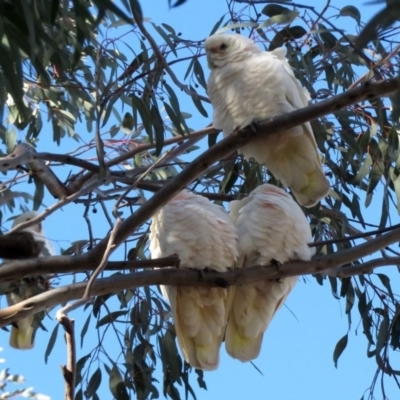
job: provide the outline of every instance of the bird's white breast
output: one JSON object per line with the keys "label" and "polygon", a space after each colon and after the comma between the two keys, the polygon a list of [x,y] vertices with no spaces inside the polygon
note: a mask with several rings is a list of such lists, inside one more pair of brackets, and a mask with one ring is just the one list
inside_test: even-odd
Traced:
{"label": "bird's white breast", "polygon": [[208,92],[214,109],[213,124],[218,129],[222,129],[225,136],[231,134],[235,128],[242,128],[250,124],[254,121],[261,121],[283,113],[293,111],[293,106],[287,101],[289,97],[299,91],[300,86],[291,75],[286,62],[279,59],[273,54],[266,52],[252,54],[244,61],[228,63],[222,67],[213,69],[208,82]]}

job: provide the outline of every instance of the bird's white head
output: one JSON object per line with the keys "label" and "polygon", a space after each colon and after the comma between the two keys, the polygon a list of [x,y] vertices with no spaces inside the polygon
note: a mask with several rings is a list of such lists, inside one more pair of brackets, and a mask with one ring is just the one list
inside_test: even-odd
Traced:
{"label": "bird's white head", "polygon": [[[37,216],[39,215],[39,213],[35,211],[29,211],[20,215],[16,218],[15,219],[13,223],[13,227],[14,227],[24,222],[31,220]],[[32,226],[27,229],[29,229],[38,233],[43,233],[41,223]]]}
{"label": "bird's white head", "polygon": [[196,195],[188,190],[186,189],[184,189],[176,195],[171,199],[171,203],[173,201],[188,200],[194,197],[196,197]]}
{"label": "bird's white head", "polygon": [[283,189],[271,184],[265,183],[261,185],[260,185],[255,189],[254,189],[252,193],[256,194],[257,193],[269,195],[275,195],[285,197],[291,200],[292,200],[291,196]]}
{"label": "bird's white head", "polygon": [[205,44],[205,48],[207,57],[208,65],[210,69],[221,67],[227,63],[232,62],[239,61],[247,57],[249,53],[256,53],[261,52],[260,48],[255,44],[253,40],[237,34],[214,34],[206,39]]}

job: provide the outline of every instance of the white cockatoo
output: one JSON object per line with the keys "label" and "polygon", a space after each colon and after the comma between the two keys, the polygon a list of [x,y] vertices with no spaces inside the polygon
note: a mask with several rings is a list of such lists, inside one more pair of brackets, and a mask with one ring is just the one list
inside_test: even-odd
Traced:
{"label": "white cockatoo", "polygon": [[[222,272],[234,267],[238,252],[238,240],[235,227],[223,208],[212,203],[204,197],[184,190],[163,207],[153,218],[150,229],[150,250],[152,258],[164,257],[176,253],[180,256],[180,268],[190,268],[200,270],[207,268]],[[179,345],[186,361],[193,367],[204,370],[213,370],[217,368],[219,363],[219,351],[224,335],[234,288],[179,286],[161,286],[163,296],[169,300]]]}
{"label": "white cockatoo", "polygon": [[[30,349],[34,347],[34,338],[35,328],[34,320],[35,316],[30,316],[20,320],[12,325],[9,343],[11,347],[18,349]],[[24,279],[24,284],[21,284],[20,287],[7,295],[7,301],[10,306],[32,297],[34,295],[44,291],[44,288],[38,288],[36,280],[32,285]],[[45,238],[41,223],[39,223],[22,230],[31,233],[36,241],[41,245],[41,251],[39,256],[54,256],[55,254],[54,249],[50,241]],[[22,214],[15,219],[13,223],[13,227],[30,220],[34,218],[39,214],[35,211],[29,211]],[[9,260],[3,260],[4,264]]]}
{"label": "white cockatoo", "polygon": [[[250,39],[237,34],[214,34],[205,41],[205,47],[208,63],[211,72],[208,82],[208,93],[214,110],[213,124],[216,129],[221,129],[225,137],[229,135],[236,129],[241,129],[254,123],[267,120],[275,116],[293,111],[307,106],[309,96],[307,91],[301,87],[286,59],[286,48],[278,48],[270,52],[263,51]],[[298,126],[278,133],[263,137],[246,145],[239,150],[246,159],[254,158],[259,164],[265,164],[270,171],[285,187],[289,186],[300,205],[311,207],[328,194],[329,184],[323,172],[320,157],[310,123],[308,122]]]}
{"label": "white cockatoo", "polygon": [[[292,260],[310,260],[315,251],[306,244],[312,241],[311,231],[307,220],[302,210],[289,194],[277,187],[269,184],[263,184],[251,192],[249,196],[239,201],[231,201],[230,206],[230,216],[236,227],[239,239],[239,259],[238,266],[246,267],[258,265],[270,265],[276,263],[282,263]],[[282,305],[297,282],[297,277],[288,277],[277,280],[265,280],[236,287],[228,322],[225,339],[227,352],[233,357],[245,362],[255,359],[259,355],[264,334],[276,312]]]}

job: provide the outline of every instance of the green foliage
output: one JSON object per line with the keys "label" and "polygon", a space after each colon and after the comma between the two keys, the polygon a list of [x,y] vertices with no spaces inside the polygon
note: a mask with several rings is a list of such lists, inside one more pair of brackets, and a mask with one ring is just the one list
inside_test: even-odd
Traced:
{"label": "green foliage", "polygon": [[[79,194],[75,199],[89,222],[88,210],[100,210],[98,217],[104,225],[113,225],[111,217],[138,209],[156,191],[183,169],[201,147],[180,145],[197,130],[209,124],[211,113],[206,91],[207,72],[202,43],[196,38],[184,37],[170,25],[148,23],[137,0],[122,1],[123,11],[110,0],[36,1],[3,1],[0,16],[1,49],[0,66],[0,106],[5,108],[0,133],[4,154],[12,152],[19,136],[42,152],[42,143],[54,140],[54,153],[64,153],[48,157],[57,176],[62,176],[67,195]],[[244,2],[229,2],[230,14],[217,17],[213,32],[232,29],[253,38],[267,50],[286,45],[290,63],[299,81],[310,92],[311,102],[315,103],[369,81],[398,77],[399,64],[398,41],[398,2],[390,3],[364,26],[361,11],[350,4],[340,10],[328,8],[323,15],[302,4],[248,5]],[[390,215],[400,209],[399,95],[395,92],[390,99],[371,98],[311,121],[332,189],[324,204],[307,210],[315,240],[337,240],[357,234],[358,228],[390,226]],[[97,330],[99,338],[112,337],[115,343],[112,353],[100,339],[86,356],[80,357],[77,364],[76,399],[97,398],[100,385],[108,379],[109,389],[115,399],[168,397],[179,400],[182,390],[188,398],[197,398],[190,380],[194,375],[200,389],[207,389],[201,371],[195,371],[179,356],[168,306],[155,288],[144,287],[98,297],[86,310],[88,315],[80,334],[80,345],[87,344],[87,332]],[[346,278],[316,276],[317,283],[330,287],[335,298],[342,299],[348,320],[347,333],[337,343],[333,351],[334,366],[350,342],[348,338],[352,331],[360,329],[365,337],[368,357],[375,357],[379,373],[393,375],[400,373],[391,368],[390,357],[400,350],[400,303],[388,275],[378,273]],[[280,183],[263,167],[233,154],[210,167],[189,187],[222,202],[248,193],[262,182]],[[18,165],[16,171],[5,172],[7,180],[0,195],[3,211],[17,213],[30,201],[36,210],[43,204],[47,192],[46,184],[27,167]],[[124,245],[125,259],[147,259],[148,224],[144,224]],[[78,238],[62,253],[70,256],[84,252],[95,245],[98,237],[90,229],[87,239]],[[323,245],[319,251],[326,254],[349,249],[355,242],[350,240]],[[57,324],[50,335],[45,357],[46,363],[59,337]],[[374,219],[365,211],[373,202],[381,204],[381,215]],[[64,148],[71,137],[80,147],[66,157]],[[14,191],[13,184],[18,181],[32,183],[22,191]],[[210,148],[222,137],[214,132],[207,139]],[[86,276],[71,273],[71,281],[88,280]],[[142,20],[155,46],[139,27]],[[155,379],[156,368],[162,371],[162,383]],[[182,0],[168,3],[172,8],[186,3]],[[398,254],[395,248],[384,251]],[[130,12],[137,16],[134,24]],[[363,259],[350,265],[359,265]]]}

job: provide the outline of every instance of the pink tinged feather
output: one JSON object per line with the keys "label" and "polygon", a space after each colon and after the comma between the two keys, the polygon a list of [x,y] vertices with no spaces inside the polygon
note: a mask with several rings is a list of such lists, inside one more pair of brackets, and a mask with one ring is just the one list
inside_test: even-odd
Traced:
{"label": "pink tinged feather", "polygon": [[[224,132],[225,137],[238,128],[243,128],[254,122],[263,121],[280,114],[288,113],[308,105],[308,93],[299,83],[285,57],[286,49],[277,49],[272,52],[247,51],[249,39],[239,35],[216,34],[208,38],[205,46],[210,65],[217,64],[212,68],[208,83],[208,93],[214,110],[213,125]],[[309,123],[301,125],[251,143],[240,149],[246,159],[253,159],[266,166],[275,177],[280,180],[285,187],[290,187],[299,203],[310,208],[329,193],[329,183],[324,174],[313,132]],[[225,51],[216,55],[207,51],[207,44],[217,47],[221,43],[229,44]]]}
{"label": "pink tinged feather", "polygon": [[[162,208],[153,218],[150,230],[150,250],[152,258],[162,257],[174,253],[178,253],[181,263],[181,268],[192,268],[201,270],[207,267],[222,272],[234,266],[238,253],[238,240],[235,227],[224,209],[210,202],[205,198],[184,190]],[[213,370],[217,368],[219,363],[219,349],[223,338],[234,289],[210,288],[183,286],[169,286],[160,288],[165,297],[169,300],[174,321],[179,345],[186,361],[194,367],[206,370]]]}
{"label": "pink tinged feather", "polygon": [[[269,184],[264,184],[255,189],[248,197],[240,201],[232,202],[231,207],[231,217],[237,228],[239,239],[239,257],[244,259],[243,267],[255,265],[270,265],[273,259],[282,263],[295,259],[310,260],[315,251],[306,245],[312,241],[312,237],[309,225],[301,209],[285,191]],[[264,334],[275,314],[284,302],[297,281],[297,276],[273,281],[267,281],[257,282],[236,288],[228,323],[225,340],[227,352],[233,357],[245,362],[255,359],[259,355]]]}

